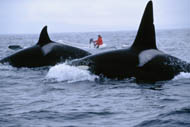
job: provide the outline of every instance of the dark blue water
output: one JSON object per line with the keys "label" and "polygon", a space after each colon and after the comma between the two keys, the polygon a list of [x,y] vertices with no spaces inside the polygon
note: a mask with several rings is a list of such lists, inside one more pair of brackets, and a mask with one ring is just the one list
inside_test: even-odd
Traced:
{"label": "dark blue water", "polygon": [[[87,71],[74,67],[68,66],[63,63],[50,68],[46,67],[36,68],[15,68],[8,65],[0,65],[0,126],[3,127],[190,127],[190,73],[182,73],[170,81],[158,82],[155,84],[137,84],[134,79],[128,79],[117,81],[106,79],[103,81],[98,79],[99,77],[91,74]],[[122,32],[81,33],[75,33],[49,34],[52,40],[66,43],[80,47],[94,53],[110,50],[113,50],[127,47],[131,45],[137,32],[131,31]],[[161,30],[157,31],[157,45],[160,50],[178,57],[189,62],[190,62],[190,55],[189,51],[190,47],[190,29],[184,30]],[[38,35],[0,35],[0,59],[15,52],[14,50],[8,49],[8,45],[14,44],[18,44],[25,48],[35,44],[38,39]],[[88,42],[90,38],[97,38],[97,34],[101,34],[106,45],[100,49],[89,48]]]}

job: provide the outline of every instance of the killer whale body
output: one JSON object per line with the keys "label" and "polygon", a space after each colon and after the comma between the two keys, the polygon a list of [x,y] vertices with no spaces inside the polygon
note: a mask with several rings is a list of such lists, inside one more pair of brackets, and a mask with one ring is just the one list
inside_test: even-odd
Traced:
{"label": "killer whale body", "polygon": [[8,48],[13,50],[17,50],[24,49],[19,45],[9,45]]}
{"label": "killer whale body", "polygon": [[94,74],[103,76],[108,78],[121,79],[135,77],[137,82],[145,82],[154,83],[158,81],[170,80],[181,72],[190,72],[190,64],[175,57],[167,54],[157,49],[156,42],[155,34],[155,30],[153,22],[153,8],[152,1],[149,1],[145,9],[135,40],[131,47],[127,49],[123,49],[112,51],[110,51],[98,54],[92,55],[76,60],[72,61],[68,64],[76,66],[88,66],[88,69]]}
{"label": "killer whale body", "polygon": [[37,44],[33,46],[19,51],[1,60],[0,59],[0,63],[8,63],[13,66],[16,67],[37,67],[53,65],[57,64],[59,62],[63,62],[68,59],[72,59],[79,58],[89,55],[90,55],[90,53],[81,49],[74,47],[51,41],[47,32],[47,26],[45,26],[42,30],[40,34],[39,40]]}

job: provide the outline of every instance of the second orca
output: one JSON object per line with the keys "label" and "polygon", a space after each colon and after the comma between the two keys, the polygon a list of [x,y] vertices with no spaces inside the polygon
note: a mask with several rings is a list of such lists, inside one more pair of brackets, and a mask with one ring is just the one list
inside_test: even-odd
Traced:
{"label": "second orca", "polygon": [[190,72],[190,64],[175,57],[165,53],[159,50],[156,45],[155,30],[153,20],[153,8],[152,1],[149,1],[146,7],[135,39],[134,42],[130,48],[111,51],[101,53],[93,55],[88,56],[80,59],[72,61],[68,64],[76,66],[84,66],[93,73],[97,75],[101,75],[108,78],[121,79],[135,77],[137,81],[148,82],[153,82],[166,80],[170,80],[181,72]]}
{"label": "second orca", "polygon": [[52,41],[51,41],[47,32],[47,26],[45,26],[42,30],[40,35],[39,40],[37,44],[31,47],[24,49],[21,50],[7,57],[0,60],[0,63],[8,63],[13,66],[16,67],[37,67],[53,65],[57,64],[59,62],[63,62],[68,59],[73,59],[80,58],[85,56],[90,55],[90,53],[84,50],[78,48],[63,44]]}

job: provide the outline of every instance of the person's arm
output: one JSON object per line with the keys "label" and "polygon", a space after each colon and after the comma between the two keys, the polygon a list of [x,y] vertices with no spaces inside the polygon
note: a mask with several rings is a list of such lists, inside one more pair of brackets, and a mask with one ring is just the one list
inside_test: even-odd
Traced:
{"label": "person's arm", "polygon": [[95,40],[94,42],[96,46],[98,42],[98,41],[99,40]]}

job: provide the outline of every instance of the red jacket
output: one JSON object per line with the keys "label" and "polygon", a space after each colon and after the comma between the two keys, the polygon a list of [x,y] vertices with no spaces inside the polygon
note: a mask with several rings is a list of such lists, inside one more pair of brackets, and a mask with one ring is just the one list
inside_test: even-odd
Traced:
{"label": "red jacket", "polygon": [[98,40],[94,41],[96,42],[96,45],[102,45],[103,44],[102,37],[98,37]]}

